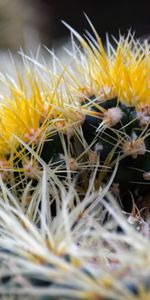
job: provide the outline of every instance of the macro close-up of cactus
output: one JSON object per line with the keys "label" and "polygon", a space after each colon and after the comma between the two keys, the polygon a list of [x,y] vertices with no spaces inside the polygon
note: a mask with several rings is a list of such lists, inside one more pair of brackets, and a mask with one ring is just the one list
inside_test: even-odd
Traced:
{"label": "macro close-up of cactus", "polygon": [[1,299],[37,299],[41,300],[58,299],[113,300],[138,299],[145,300],[150,299],[150,242],[149,238],[150,156],[150,45],[148,39],[136,39],[130,30],[127,35],[119,34],[119,38],[106,36],[106,41],[104,45],[92,24],[87,17],[92,34],[86,31],[84,38],[67,24],[64,25],[72,32],[69,47],[65,49],[65,62],[56,56],[53,50],[45,49],[50,58],[46,60],[37,49],[36,55],[29,55],[21,50],[18,55],[23,61],[18,65],[12,57],[10,65],[11,73],[0,73],[0,220],[0,291]]}

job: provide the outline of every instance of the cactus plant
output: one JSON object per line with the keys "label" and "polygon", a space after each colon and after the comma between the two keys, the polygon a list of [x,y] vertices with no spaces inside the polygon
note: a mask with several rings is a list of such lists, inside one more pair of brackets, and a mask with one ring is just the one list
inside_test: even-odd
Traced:
{"label": "cactus plant", "polygon": [[[3,86],[1,90],[0,114],[0,176],[0,262],[2,266],[0,296],[12,294],[18,296],[32,296],[36,299],[102,299],[106,300],[145,299],[149,296],[149,235],[148,214],[144,220],[140,214],[140,209],[144,209],[145,203],[149,196],[150,171],[149,166],[150,156],[149,152],[150,138],[149,124],[150,120],[149,88],[150,80],[150,54],[149,45],[146,39],[141,45],[130,32],[127,37],[120,36],[114,49],[107,36],[107,49],[105,50],[97,33],[90,22],[95,38],[88,33],[85,39],[72,29],[72,50],[67,54],[71,61],[67,66],[52,54],[52,69],[22,53],[23,61],[23,70],[16,73],[16,78],[1,74],[0,79]],[[125,209],[124,215],[120,210]],[[75,41],[75,37],[80,44]]]}
{"label": "cactus plant", "polygon": [[[122,198],[126,198],[128,192],[132,193],[137,199],[149,192],[149,157],[149,146],[150,141],[149,136],[149,124],[150,120],[149,115],[149,45],[146,40],[141,44],[129,33],[128,37],[120,36],[119,42],[115,40],[117,49],[115,51],[107,36],[107,52],[105,51],[98,35],[91,24],[96,37],[95,41],[88,32],[85,40],[77,33],[71,29],[74,34],[81,44],[85,52],[84,54],[78,47],[73,45],[74,53],[69,53],[75,59],[76,70],[69,69],[68,75],[73,85],[73,93],[81,99],[81,106],[86,107],[89,112],[95,112],[95,116],[89,116],[88,113],[82,127],[84,136],[89,145],[93,140],[96,137],[92,150],[99,149],[100,159],[102,166],[114,167],[117,158],[119,155],[119,167],[114,182],[119,187]],[[100,174],[100,178],[104,180],[104,174]]]}
{"label": "cactus plant", "polygon": [[[120,210],[120,209],[112,195],[106,188],[101,192],[93,192],[92,181],[88,193],[80,203],[75,207],[74,200],[78,201],[78,194],[72,183],[68,189],[60,187],[61,195],[57,194],[57,201],[62,203],[62,207],[57,211],[57,216],[52,220],[49,202],[45,189],[51,193],[52,185],[51,187],[43,171],[41,190],[42,213],[37,210],[38,202],[35,209],[38,218],[40,218],[40,227],[36,226],[18,207],[18,202],[4,184],[3,189],[8,200],[14,199],[13,206],[5,203],[5,199],[1,199],[0,214],[0,242],[1,246],[0,251],[1,270],[0,277],[1,286],[0,291],[1,296],[6,300],[5,295],[13,299],[13,295],[17,299],[24,297],[41,300],[50,299],[115,299],[119,300],[132,299],[148,299],[149,295],[149,251],[150,246],[149,237],[149,228],[145,222],[141,223],[141,228],[140,233],[138,228],[140,223],[140,219],[131,218],[127,220]],[[103,222],[107,211],[112,216],[104,225]],[[119,224],[123,231],[116,235],[116,231]],[[55,194],[55,187],[53,186]]]}

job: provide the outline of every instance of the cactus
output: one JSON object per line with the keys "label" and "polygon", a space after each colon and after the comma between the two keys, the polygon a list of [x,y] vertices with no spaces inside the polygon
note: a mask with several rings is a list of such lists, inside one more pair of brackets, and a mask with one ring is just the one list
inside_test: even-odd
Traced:
{"label": "cactus", "polygon": [[[58,192],[57,201],[62,204],[57,212],[57,216],[51,220],[51,212],[45,188],[50,194],[53,188],[55,193],[56,186],[50,186],[44,170],[42,177],[41,190],[41,194],[42,214],[37,210],[38,204],[38,200],[35,206],[36,218],[40,220],[40,225],[36,226],[29,218],[22,210],[18,208],[18,202],[4,184],[3,187],[4,194],[8,202],[13,199],[13,206],[7,203],[2,198],[0,209],[0,243],[1,247],[0,252],[0,259],[2,267],[0,275],[1,288],[0,293],[4,298],[7,294],[12,300],[14,295],[18,300],[24,297],[41,300],[50,299],[112,299],[121,300],[130,299],[148,299],[149,295],[149,250],[150,246],[149,237],[149,226],[139,218],[125,218],[111,193],[106,191],[93,193],[92,181],[89,187],[89,191],[78,205],[74,205],[74,199],[78,200],[78,195],[72,183],[67,189],[60,186],[61,197]],[[111,217],[104,225],[103,221],[108,211]],[[116,230],[119,224],[123,231],[116,235]],[[140,233],[138,228],[140,223],[141,226]]]}
{"label": "cactus", "polygon": [[1,74],[0,79],[3,86],[1,90],[0,114],[0,188],[0,260],[3,270],[0,275],[2,288],[0,290],[1,295],[9,294],[33,297],[40,300],[49,299],[102,299],[106,300],[143,299],[149,296],[149,235],[148,214],[143,220],[140,210],[144,208],[145,202],[149,197],[150,170],[149,166],[150,156],[149,151],[150,139],[149,135],[150,109],[149,99],[150,63],[149,43],[145,40],[141,45],[130,32],[127,37],[120,36],[114,49],[107,36],[107,49],[105,50],[97,33],[90,22],[95,38],[88,33],[85,39],[67,25],[72,30],[72,51],[67,50],[71,63],[66,66],[52,54],[52,69],[22,53],[24,63],[22,72],[17,71],[15,79],[7,75]]}

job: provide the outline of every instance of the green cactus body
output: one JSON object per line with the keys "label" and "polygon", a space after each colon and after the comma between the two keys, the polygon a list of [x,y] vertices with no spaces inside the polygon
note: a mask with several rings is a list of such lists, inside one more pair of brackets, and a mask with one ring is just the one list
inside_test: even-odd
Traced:
{"label": "green cactus body", "polygon": [[[89,148],[89,151],[96,152],[100,162],[101,168],[98,176],[99,176],[105,181],[110,177],[116,162],[118,155],[119,157],[119,166],[113,182],[118,184],[122,197],[129,195],[129,192],[139,196],[144,195],[148,192],[149,188],[150,152],[146,150],[150,148],[149,126],[141,127],[136,109],[132,106],[127,106],[116,99],[112,99],[99,102],[95,100],[94,96],[89,99],[89,101],[93,100],[93,105],[90,105],[89,112],[85,117],[83,124],[81,125],[84,138]],[[66,162],[60,157],[65,155],[61,138],[62,135],[65,142],[66,148],[72,158],[76,160],[85,150],[81,142],[77,138],[74,133],[68,141],[67,134],[60,133],[55,133],[49,141],[44,141],[41,155],[42,159],[47,163],[51,162],[52,163],[59,167],[61,165],[64,171],[56,174],[64,180],[67,175],[65,168]],[[110,126],[105,122],[101,131],[99,128],[104,121],[108,111],[110,111],[115,108],[119,109],[121,113],[121,117],[118,122]],[[70,169],[77,174],[82,174],[79,178],[80,183],[84,181],[84,177],[89,173],[83,171],[82,168],[75,167],[75,169]],[[87,161],[88,157],[87,152],[83,157],[83,161]],[[97,112],[97,116],[90,115],[91,111]],[[111,168],[109,170],[103,171],[103,167],[107,167],[106,166]],[[102,116],[102,110],[105,110]],[[114,110],[112,114],[116,114]],[[98,117],[98,113],[100,113],[100,117]],[[95,139],[94,143],[91,142]]]}
{"label": "green cactus body", "polygon": [[[102,108],[106,109],[106,113],[113,108],[118,107],[122,113],[122,116],[119,121],[115,125],[111,126],[104,124],[103,128],[99,130],[99,134],[96,139],[95,144],[92,148],[96,150],[96,144],[101,145],[101,149],[99,152],[100,159],[100,163],[103,165],[107,164],[113,168],[116,160],[119,154],[119,164],[117,172],[115,177],[114,182],[119,184],[120,191],[124,194],[127,194],[128,192],[135,193],[139,195],[145,194],[149,191],[150,181],[149,175],[150,167],[150,155],[149,151],[150,147],[149,124],[146,124],[145,127],[141,127],[140,121],[135,107],[131,106],[127,106],[121,102],[117,101],[117,99],[113,99],[111,100],[107,100],[101,104]],[[87,116],[84,123],[82,127],[83,128],[84,136],[88,144],[90,144],[96,135],[99,127],[105,118],[99,118],[95,117]],[[93,105],[91,110],[98,111],[97,107]],[[109,173],[106,172],[106,177],[108,178]],[[110,156],[110,160],[109,158],[110,153],[114,153]]]}

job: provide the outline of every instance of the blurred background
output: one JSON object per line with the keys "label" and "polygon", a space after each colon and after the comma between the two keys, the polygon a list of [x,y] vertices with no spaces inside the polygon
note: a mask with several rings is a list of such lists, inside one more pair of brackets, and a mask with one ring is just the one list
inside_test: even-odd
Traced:
{"label": "blurred background", "polygon": [[74,0],[70,1],[64,0],[0,0],[0,49],[10,49],[12,52],[17,50],[21,47],[26,48],[30,47],[31,48],[37,47],[38,44],[43,44],[49,47],[58,47],[69,39],[69,31],[61,22],[62,19],[68,23],[79,32],[83,33],[85,29],[90,29],[90,28],[83,12],[85,12],[91,20],[103,40],[105,39],[105,32],[118,36],[119,29],[123,33],[127,33],[128,29],[131,29],[136,32],[136,36],[139,37],[149,35],[150,31],[150,8],[149,1],[144,0],[135,2],[131,0],[121,1],[97,0],[85,1],[81,0],[78,2]]}

